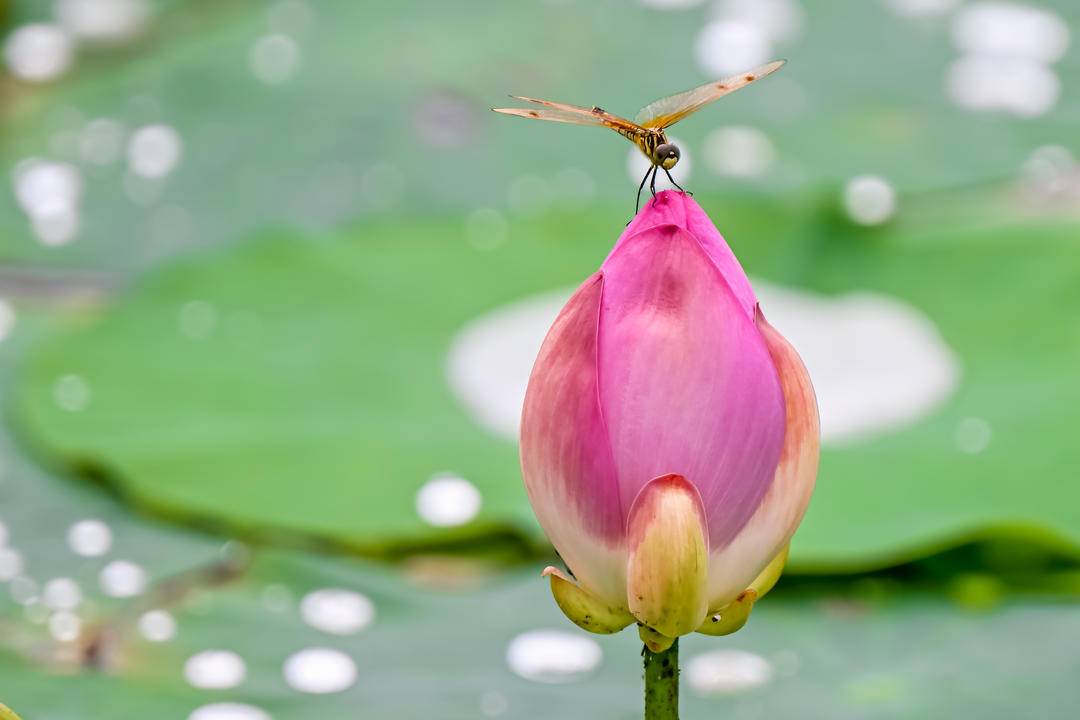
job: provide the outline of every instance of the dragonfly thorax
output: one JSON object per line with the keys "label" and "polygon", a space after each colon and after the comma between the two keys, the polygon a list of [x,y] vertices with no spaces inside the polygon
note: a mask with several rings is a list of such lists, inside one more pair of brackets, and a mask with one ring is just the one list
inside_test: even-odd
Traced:
{"label": "dragonfly thorax", "polygon": [[679,148],[668,140],[665,134],[661,131],[652,131],[641,136],[638,140],[639,147],[653,164],[669,170],[675,166],[680,158]]}

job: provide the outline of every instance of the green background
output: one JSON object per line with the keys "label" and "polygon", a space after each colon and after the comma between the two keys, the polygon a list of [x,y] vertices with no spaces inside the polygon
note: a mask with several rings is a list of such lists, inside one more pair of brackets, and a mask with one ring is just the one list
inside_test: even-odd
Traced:
{"label": "green background", "polygon": [[[631,632],[599,640],[605,659],[593,675],[559,687],[531,682],[511,674],[503,657],[511,637],[546,626],[577,632],[556,610],[537,572],[550,554],[523,497],[514,446],[477,427],[445,384],[446,352],[464,323],[506,303],[578,283],[598,266],[627,220],[634,183],[625,171],[627,144],[597,130],[524,123],[488,113],[510,92],[594,105],[629,116],[649,99],[708,80],[694,60],[693,42],[710,8],[660,12],[627,2],[319,2],[286,29],[302,50],[297,75],[280,87],[258,84],[248,67],[248,48],[275,23],[265,2],[158,1],[146,35],[124,47],[81,48],[74,70],[56,83],[32,87],[0,74],[0,162],[6,173],[27,156],[79,162],[69,138],[90,119],[107,115],[129,126],[166,121],[184,138],[183,161],[147,204],[125,194],[123,164],[86,166],[79,239],[59,249],[37,243],[10,191],[0,192],[0,295],[17,310],[16,331],[1,343],[0,517],[36,581],[68,575],[84,584],[86,617],[129,629],[131,608],[92,589],[102,561],[75,558],[63,544],[68,525],[83,517],[103,517],[115,531],[115,555],[141,563],[155,580],[211,561],[229,537],[253,544],[253,566],[236,582],[207,589],[176,608],[178,639],[158,647],[128,636],[111,673],[59,661],[46,630],[0,592],[0,697],[26,719],[184,717],[207,701],[244,700],[282,718],[482,718],[484,693],[501,693],[507,718],[640,717],[638,642]],[[703,111],[674,132],[695,165],[690,185],[753,277],[833,296],[868,289],[902,299],[930,318],[961,362],[963,382],[944,405],[912,427],[825,452],[814,502],[793,546],[792,570],[735,637],[684,641],[684,656],[733,647],[770,659],[777,674],[764,688],[710,699],[684,689],[685,717],[1069,717],[1077,704],[1080,493],[1076,480],[1080,423],[1080,225],[1074,200],[1031,200],[1019,177],[1032,150],[1053,143],[1080,152],[1080,54],[1074,48],[1054,67],[1063,87],[1056,109],[1033,121],[957,109],[944,93],[945,72],[955,57],[948,18],[900,19],[881,2],[806,2],[802,33],[775,49],[790,62],[780,74]],[[376,623],[353,638],[330,638],[302,624],[294,607],[267,609],[267,586],[296,598],[314,587],[344,586],[366,593],[377,605]],[[702,147],[710,129],[731,124],[758,126],[775,144],[778,162],[768,175],[742,182],[710,173]],[[342,648],[358,662],[360,680],[338,696],[303,696],[285,687],[279,667],[288,654],[313,643]],[[439,531],[419,521],[415,492],[433,473],[449,468],[475,483],[485,499],[480,517],[464,527]],[[900,192],[900,213],[884,228],[859,228],[840,209],[842,183],[866,171],[883,174]],[[183,660],[208,646],[232,648],[248,661],[249,680],[235,691],[201,691],[183,682]],[[177,331],[177,310],[194,299],[212,304],[221,322],[209,339],[194,342]],[[479,207],[507,217],[506,243],[484,251],[468,240],[468,217]],[[983,454],[958,452],[953,430],[971,415],[987,420],[994,438]],[[74,372],[94,393],[85,411],[65,412],[54,402],[55,381]],[[49,3],[8,2],[8,27],[49,18]],[[1049,6],[1078,34],[1080,7],[1061,0]]]}

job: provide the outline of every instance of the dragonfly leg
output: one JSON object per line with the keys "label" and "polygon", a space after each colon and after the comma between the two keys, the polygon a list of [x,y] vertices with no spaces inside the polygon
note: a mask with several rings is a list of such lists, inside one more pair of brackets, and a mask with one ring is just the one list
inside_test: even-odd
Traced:
{"label": "dragonfly leg", "polygon": [[648,179],[649,175],[653,168],[651,166],[646,172],[639,186],[637,193],[637,199],[635,207],[635,215],[637,214],[640,208],[640,195],[645,185],[646,180]]}
{"label": "dragonfly leg", "polygon": [[656,195],[656,190],[655,185],[657,172],[659,166],[654,165],[651,169],[650,191],[654,199]]}
{"label": "dragonfly leg", "polygon": [[685,194],[693,196],[693,193],[682,188],[674,179],[668,170],[664,168],[666,174],[670,182],[679,190]]}

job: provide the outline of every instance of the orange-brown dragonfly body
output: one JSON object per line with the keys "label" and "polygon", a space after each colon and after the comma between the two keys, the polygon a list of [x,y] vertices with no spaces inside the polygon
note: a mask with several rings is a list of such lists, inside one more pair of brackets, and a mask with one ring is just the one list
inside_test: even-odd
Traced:
{"label": "orange-brown dragonfly body", "polygon": [[638,189],[638,203],[646,181],[651,177],[650,191],[655,195],[655,174],[662,169],[675,186],[682,190],[670,175],[670,170],[679,162],[680,154],[679,148],[667,139],[665,130],[702,107],[724,96],[774,72],[784,65],[785,61],[779,60],[747,72],[705,84],[693,89],[663,98],[647,105],[638,112],[633,122],[612,114],[596,106],[589,108],[519,96],[511,97],[539,106],[534,108],[493,108],[496,112],[528,118],[583,125],[594,125],[610,128],[634,143],[651,163]]}

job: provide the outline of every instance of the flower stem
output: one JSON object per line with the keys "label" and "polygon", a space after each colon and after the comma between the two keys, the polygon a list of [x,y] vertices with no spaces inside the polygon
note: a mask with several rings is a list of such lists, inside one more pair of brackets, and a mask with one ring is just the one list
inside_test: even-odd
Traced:
{"label": "flower stem", "polygon": [[679,674],[678,659],[678,638],[669,648],[659,653],[653,653],[646,646],[643,651],[644,662],[645,704],[644,720],[678,720],[679,715],[678,678]]}

